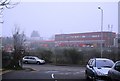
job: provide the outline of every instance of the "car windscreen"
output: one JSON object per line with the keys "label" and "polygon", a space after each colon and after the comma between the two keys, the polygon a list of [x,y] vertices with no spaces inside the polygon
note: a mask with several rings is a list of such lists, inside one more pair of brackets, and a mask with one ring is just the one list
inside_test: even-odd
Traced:
{"label": "car windscreen", "polygon": [[101,67],[111,68],[113,66],[114,62],[110,60],[96,60],[96,67],[100,68]]}

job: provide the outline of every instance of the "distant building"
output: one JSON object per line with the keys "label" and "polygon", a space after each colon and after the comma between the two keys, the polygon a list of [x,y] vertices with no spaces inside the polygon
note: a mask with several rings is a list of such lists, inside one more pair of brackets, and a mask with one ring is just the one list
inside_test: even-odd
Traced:
{"label": "distant building", "polygon": [[[101,32],[89,32],[87,33],[80,33],[66,34],[59,34],[55,35],[55,46],[64,47],[69,47],[67,46],[72,47],[100,47],[101,43]],[[103,47],[112,47],[114,44],[114,40],[116,37],[116,33],[112,32],[103,32],[103,36],[102,43]]]}
{"label": "distant building", "polygon": [[120,34],[117,34],[116,38],[114,40],[114,47],[119,47],[120,49]]}
{"label": "distant building", "polygon": [[7,52],[13,52],[14,48],[13,45],[9,44],[5,46],[3,46],[3,50]]}
{"label": "distant building", "polygon": [[38,31],[33,31],[31,34],[31,40],[42,40],[42,37],[40,37],[40,33],[39,35]]}
{"label": "distant building", "polygon": [[40,37],[39,33],[37,32],[39,31],[34,31],[31,33],[31,37]]}
{"label": "distant building", "polygon": [[55,46],[55,41],[53,40],[45,40],[40,42],[40,47],[46,47],[51,48]]}

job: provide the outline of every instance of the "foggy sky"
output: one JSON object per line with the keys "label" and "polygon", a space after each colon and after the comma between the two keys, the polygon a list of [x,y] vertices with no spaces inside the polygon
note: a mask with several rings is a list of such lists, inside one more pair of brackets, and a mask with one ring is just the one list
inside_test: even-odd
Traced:
{"label": "foggy sky", "polygon": [[108,24],[113,25],[112,31],[114,32],[118,32],[118,9],[117,2],[104,2],[98,3],[100,2],[23,2],[25,3],[21,3],[14,8],[12,9],[5,9],[4,11],[4,15],[3,19],[4,21],[2,31],[2,36],[12,36],[12,33],[15,27],[14,25],[17,24],[20,28],[20,30],[25,32],[26,35],[30,37],[31,34],[33,30],[37,30],[39,33],[41,37],[48,38],[56,34],[60,34],[62,33],[66,34],[71,33],[78,33],[89,32],[93,32],[100,31],[101,23],[101,12],[102,11],[98,10],[98,6],[102,6],[101,7],[104,11],[104,31],[108,31]]}

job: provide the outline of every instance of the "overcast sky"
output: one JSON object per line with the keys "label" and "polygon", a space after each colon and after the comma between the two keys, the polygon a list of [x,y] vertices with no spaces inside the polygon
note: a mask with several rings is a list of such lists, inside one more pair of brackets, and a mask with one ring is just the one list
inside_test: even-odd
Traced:
{"label": "overcast sky", "polygon": [[116,2],[49,2],[45,1],[47,2],[22,2],[12,9],[5,9],[3,14],[4,14],[3,20],[4,20],[2,31],[2,36],[12,36],[12,31],[13,31],[15,27],[14,25],[17,24],[20,28],[20,30],[25,32],[26,35],[30,37],[31,34],[33,30],[34,30],[38,31],[41,37],[48,38],[56,34],[60,34],[62,33],[66,34],[71,33],[78,33],[89,32],[93,32],[100,31],[101,24],[100,26],[101,20],[101,12],[98,8],[98,6],[102,6],[101,7],[104,11],[104,31],[108,31],[108,24],[113,25],[112,31],[117,33],[118,31],[118,5],[117,7],[118,3]]}

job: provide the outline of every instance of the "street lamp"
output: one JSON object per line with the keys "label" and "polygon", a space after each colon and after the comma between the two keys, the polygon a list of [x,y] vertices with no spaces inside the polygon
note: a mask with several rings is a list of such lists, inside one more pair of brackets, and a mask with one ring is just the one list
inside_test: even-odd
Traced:
{"label": "street lamp", "polygon": [[103,36],[103,9],[100,7],[97,8],[100,10],[101,10],[101,57],[102,59],[103,51],[103,44],[102,46],[103,42],[102,44]]}

